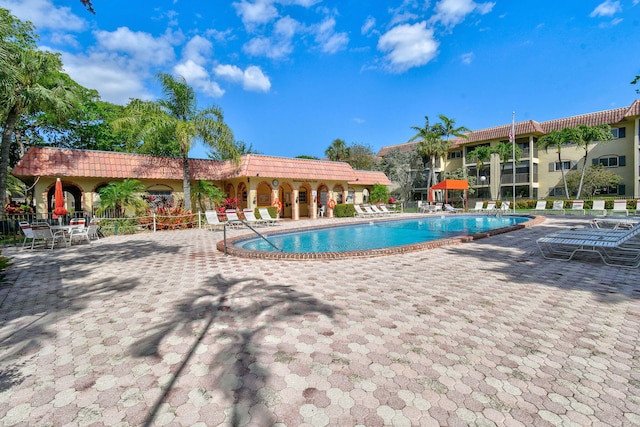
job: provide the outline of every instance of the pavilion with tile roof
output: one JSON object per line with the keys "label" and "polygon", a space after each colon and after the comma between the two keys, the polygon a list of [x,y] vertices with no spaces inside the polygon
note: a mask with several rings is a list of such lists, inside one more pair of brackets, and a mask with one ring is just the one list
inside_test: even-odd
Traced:
{"label": "pavilion with tile roof", "polygon": [[[608,189],[610,197],[640,197],[640,100],[635,100],[630,106],[541,122],[530,120],[515,123],[515,142],[522,150],[523,154],[516,168],[515,179],[516,194],[521,197],[534,199],[564,195],[561,168],[565,170],[580,168],[584,159],[584,150],[574,144],[563,146],[561,152],[562,162],[558,161],[557,151],[551,148],[546,151],[537,147],[537,140],[551,131],[581,125],[593,126],[604,125],[611,126],[614,139],[605,143],[594,143],[589,146],[588,164],[601,164],[622,177],[622,181],[617,187]],[[465,167],[471,175],[479,178],[476,183],[476,194],[480,198],[495,200],[512,197],[513,183],[513,164],[505,164],[505,175],[501,176],[502,165],[498,156],[494,154],[483,171],[477,170],[476,163],[466,159],[468,153],[478,146],[487,145],[492,147],[502,142],[508,142],[512,124],[507,124],[469,132],[465,138],[451,138],[451,144],[446,159],[441,159],[434,171],[439,175]],[[380,158],[395,150],[405,152],[414,151],[420,141],[416,141],[382,147],[377,154]],[[427,201],[428,195],[425,189],[415,189],[417,197]]]}
{"label": "pavilion with tile roof", "polygon": [[[278,201],[282,204],[282,217],[295,219],[318,217],[318,205],[327,205],[330,199],[340,203],[365,203],[372,187],[377,184],[389,186],[392,182],[381,172],[354,170],[348,163],[319,160],[277,157],[253,154],[241,156],[240,162],[199,159],[189,159],[191,182],[202,180],[212,182],[238,201],[238,208],[252,208],[272,205]],[[68,209],[93,213],[99,198],[97,191],[111,182],[127,179],[137,179],[145,185],[149,194],[167,196],[179,201],[183,196],[183,178],[182,159],[127,153],[53,148],[49,147],[31,147],[11,172],[28,185],[34,185],[34,196],[37,212],[46,213],[52,210],[55,178],[61,178],[67,198]],[[329,209],[330,216],[334,213]]]}

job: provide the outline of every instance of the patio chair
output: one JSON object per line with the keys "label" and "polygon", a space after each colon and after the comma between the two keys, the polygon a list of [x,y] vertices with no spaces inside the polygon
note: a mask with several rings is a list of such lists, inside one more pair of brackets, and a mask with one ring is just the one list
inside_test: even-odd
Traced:
{"label": "patio chair", "polygon": [[324,205],[320,206],[320,207],[318,211],[318,216],[320,217],[324,217],[325,215],[325,206]]}
{"label": "patio chair", "polygon": [[572,206],[569,212],[572,213],[578,214],[585,215],[584,202],[583,200],[576,200],[572,202]]}
{"label": "patio chair", "polygon": [[87,234],[90,240],[99,240],[99,221],[95,219],[93,219],[89,222],[89,226],[87,228]]}
{"label": "patio chair", "polygon": [[65,246],[67,246],[67,242],[65,234],[63,230],[60,230],[53,232],[49,224],[41,224],[32,226],[32,230],[34,237],[32,241],[31,249],[33,250],[36,240],[42,240],[46,248],[50,242],[51,244],[51,249],[52,251],[56,243],[61,240],[65,243]]}
{"label": "patio chair", "polygon": [[593,202],[592,209],[588,212],[591,213],[596,214],[596,212],[601,212],[601,216],[606,216],[607,212],[606,208],[605,207],[605,201],[603,200],[594,200]]}
{"label": "patio chair", "polygon": [[627,204],[626,200],[614,200],[614,204],[613,208],[611,212],[612,215],[619,214],[623,214],[628,217],[628,213]]}
{"label": "patio chair", "polygon": [[557,200],[553,202],[553,205],[551,210],[553,213],[557,213],[564,214],[565,210],[564,209],[564,201],[562,200]]}
{"label": "patio chair", "polygon": [[35,236],[33,232],[31,224],[28,223],[30,222],[24,221],[19,221],[19,225],[25,237],[24,238],[22,248],[24,249],[25,245],[30,238],[32,243],[34,242]]}
{"label": "patio chair", "polygon": [[259,219],[255,216],[255,213],[253,209],[243,209],[244,218],[245,216],[245,221],[250,225],[256,226],[267,225],[267,220]]}
{"label": "patio chair", "polygon": [[264,220],[266,220],[268,225],[277,225],[283,219],[277,217],[275,218],[270,215],[268,208],[260,208],[258,209],[260,217]]}
{"label": "patio chair", "polygon": [[543,257],[547,259],[554,259],[566,261],[572,260],[577,253],[596,253],[606,265],[629,267],[634,268],[640,266],[640,223],[638,223],[628,230],[598,229],[582,228],[559,231],[540,238],[536,242]]}
{"label": "patio chair", "polygon": [[227,225],[233,228],[238,228],[244,226],[244,225],[243,221],[239,218],[238,213],[233,209],[228,209],[224,212],[227,218]]}
{"label": "patio chair", "polygon": [[474,208],[469,209],[470,212],[482,212],[484,209],[484,201],[476,201]]}
{"label": "patio chair", "polygon": [[88,229],[85,227],[86,221],[84,218],[72,218],[69,223],[68,234],[68,242],[70,246],[75,238],[86,239],[89,243],[90,241],[88,234]]}
{"label": "patio chair", "polygon": [[224,227],[224,222],[223,222],[219,220],[217,211],[211,210],[207,210],[209,211],[205,211],[205,215],[206,221],[205,228],[210,230],[221,229]]}

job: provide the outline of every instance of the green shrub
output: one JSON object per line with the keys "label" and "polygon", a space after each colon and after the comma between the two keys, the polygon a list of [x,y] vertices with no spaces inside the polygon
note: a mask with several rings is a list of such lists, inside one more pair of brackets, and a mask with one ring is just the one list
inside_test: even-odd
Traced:
{"label": "green shrub", "polygon": [[4,280],[5,275],[4,271],[10,266],[12,265],[12,263],[10,259],[6,257],[0,255],[0,281]]}
{"label": "green shrub", "polygon": [[353,217],[355,212],[355,209],[353,204],[336,204],[335,208],[334,209],[334,216],[337,217]]}

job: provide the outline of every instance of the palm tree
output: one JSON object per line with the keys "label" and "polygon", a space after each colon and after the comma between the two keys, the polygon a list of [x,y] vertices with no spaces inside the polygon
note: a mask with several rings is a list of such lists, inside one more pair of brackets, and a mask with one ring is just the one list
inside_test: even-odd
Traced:
{"label": "palm tree", "polygon": [[193,192],[193,200],[201,211],[205,211],[208,209],[207,202],[216,207],[222,204],[228,195],[221,189],[208,181],[198,180]]}
{"label": "palm tree", "polygon": [[467,160],[474,161],[476,162],[476,182],[480,181],[479,180],[479,175],[480,171],[484,171],[485,167],[485,161],[489,161],[493,152],[492,148],[486,144],[481,146],[477,146],[471,151],[466,156]]}
{"label": "palm tree", "polygon": [[561,155],[562,146],[566,144],[569,137],[567,128],[560,130],[553,130],[547,134],[538,139],[537,144],[539,148],[544,148],[546,153],[551,146],[556,148],[558,156],[558,162],[560,166],[565,192],[566,198],[569,199],[569,192],[565,173]]}
{"label": "palm tree", "polygon": [[504,170],[505,166],[513,156],[515,150],[515,157],[513,160],[514,166],[518,164],[523,154],[523,150],[517,145],[514,147],[512,143],[501,142],[491,149],[493,153],[497,154],[500,159],[501,164],[500,173],[500,181],[502,184],[502,178],[504,174]]}
{"label": "palm tree", "polygon": [[585,172],[588,166],[587,163],[590,144],[596,141],[605,142],[613,139],[610,126],[606,125],[596,126],[578,125],[577,127],[569,129],[567,132],[571,142],[575,143],[576,145],[584,150],[584,154],[580,182],[576,198],[580,198],[581,193],[584,180]]}
{"label": "palm tree", "polygon": [[334,140],[330,146],[326,149],[325,154],[330,160],[335,161],[345,161],[349,157],[350,151],[349,147],[346,146],[346,142],[338,138]]}
{"label": "palm tree", "polygon": [[133,179],[126,179],[121,182],[113,182],[104,187],[100,188],[98,192],[100,196],[100,206],[97,212],[101,214],[107,211],[113,211],[116,217],[123,217],[128,208],[139,209],[143,208],[146,204],[142,198],[141,194],[147,189],[140,181]]}
{"label": "palm tree", "polygon": [[52,53],[29,49],[25,49],[12,56],[15,61],[15,73],[11,81],[3,81],[0,90],[0,98],[3,104],[2,131],[2,140],[0,148],[0,197],[5,201],[7,196],[7,173],[11,146],[18,121],[22,115],[46,110],[53,111],[62,116],[71,110],[76,101],[75,87],[69,86],[71,80],[61,72],[62,64],[59,57]]}
{"label": "palm tree", "polygon": [[183,77],[176,78],[166,73],[161,73],[157,76],[162,86],[163,98],[154,102],[147,102],[139,100],[133,100],[127,107],[127,116],[114,122],[116,129],[130,127],[137,130],[142,140],[173,142],[177,144],[180,155],[183,161],[183,174],[184,206],[187,211],[191,210],[191,197],[189,159],[189,152],[194,142],[198,140],[209,146],[233,155],[235,161],[239,158],[235,145],[231,129],[224,123],[222,110],[216,106],[198,110],[195,91],[186,81]]}
{"label": "palm tree", "polygon": [[434,169],[436,156],[442,156],[444,151],[445,155],[448,148],[448,143],[442,140],[443,130],[441,126],[430,126],[428,116],[425,116],[425,127],[414,126],[410,127],[417,132],[409,141],[420,140],[416,148],[417,153],[423,159],[423,167],[429,170],[426,186],[428,195],[431,186],[435,179]]}

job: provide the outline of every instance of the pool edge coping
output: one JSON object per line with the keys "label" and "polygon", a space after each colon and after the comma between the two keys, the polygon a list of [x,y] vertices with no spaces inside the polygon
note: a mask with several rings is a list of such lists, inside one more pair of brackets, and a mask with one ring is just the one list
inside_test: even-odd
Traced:
{"label": "pool edge coping", "polygon": [[[515,216],[528,217],[532,219],[523,223],[478,233],[405,245],[383,248],[364,250],[337,252],[302,253],[274,252],[249,250],[235,246],[235,242],[251,238],[254,234],[245,234],[227,239],[226,254],[243,258],[254,259],[285,260],[297,261],[320,260],[351,259],[375,257],[400,254],[425,250],[471,242],[477,240],[530,227],[540,224],[546,220],[546,216],[525,214]],[[306,231],[331,227],[331,225],[324,224],[303,227],[291,228],[273,233],[267,233],[270,235]],[[351,225],[359,223],[365,224],[372,221],[381,222],[387,220],[391,220],[395,218],[378,218],[349,223]],[[225,253],[225,243],[223,239],[215,244],[218,251]],[[343,224],[335,224],[338,226]]]}

